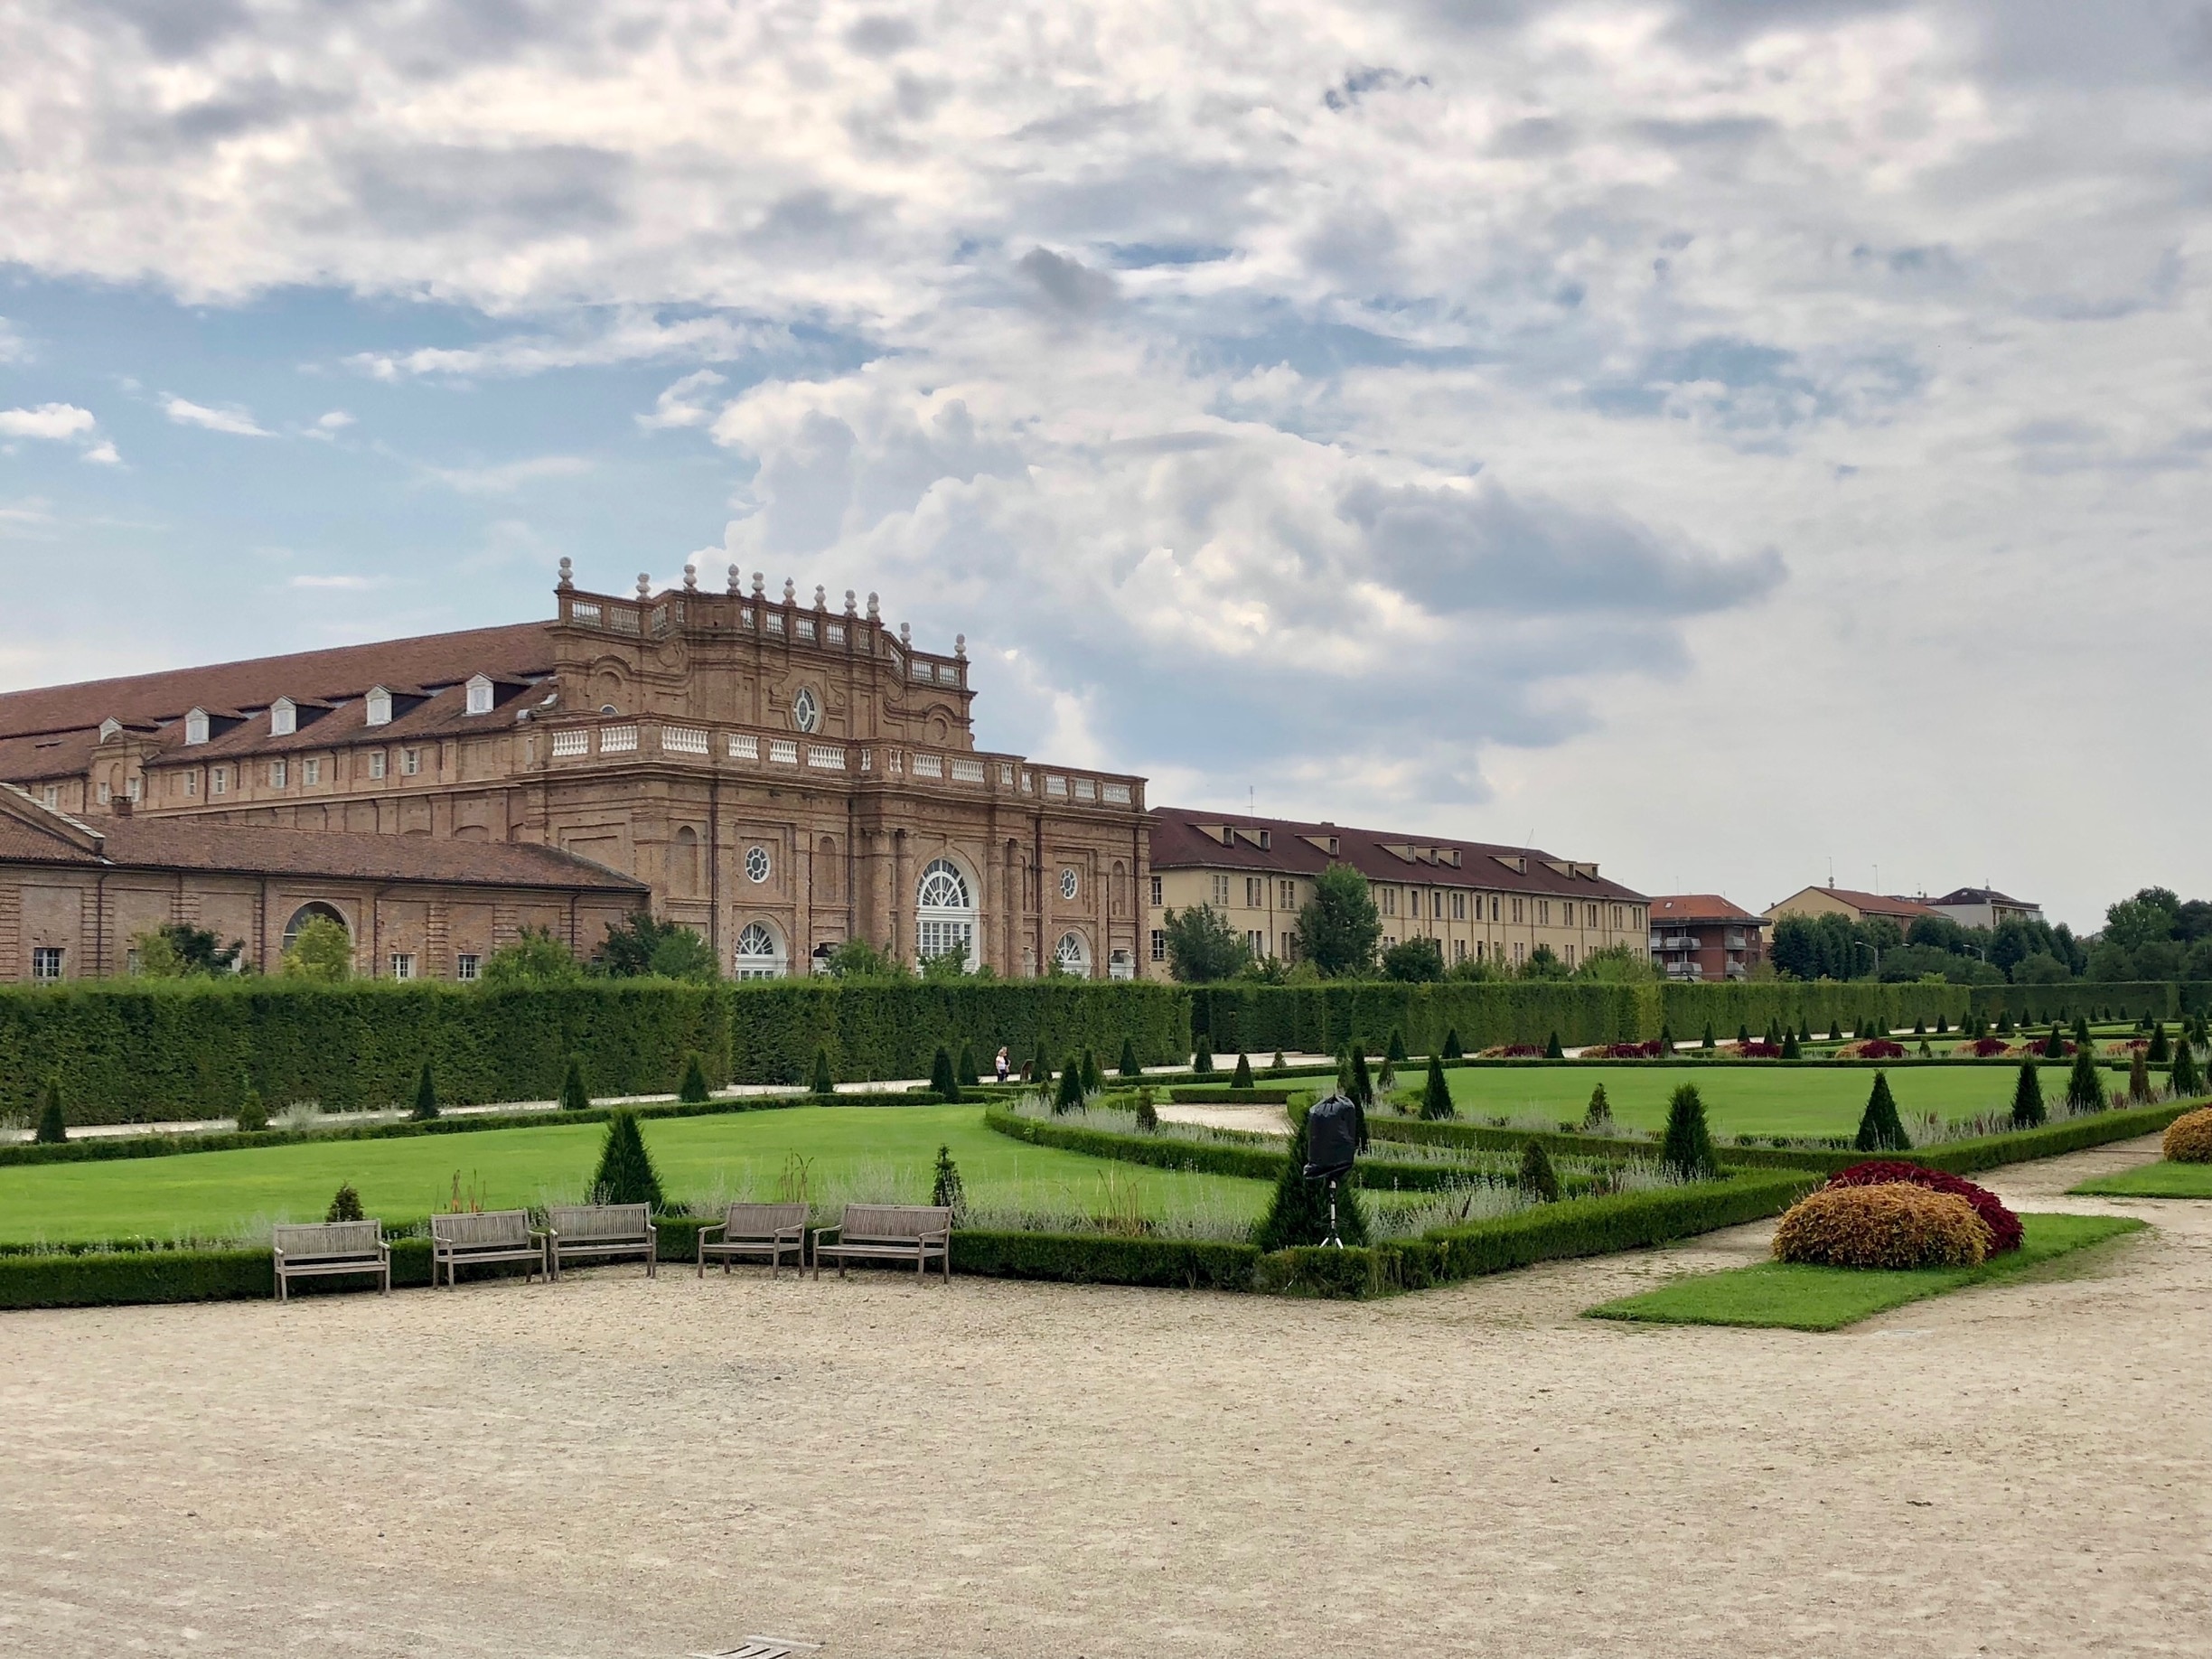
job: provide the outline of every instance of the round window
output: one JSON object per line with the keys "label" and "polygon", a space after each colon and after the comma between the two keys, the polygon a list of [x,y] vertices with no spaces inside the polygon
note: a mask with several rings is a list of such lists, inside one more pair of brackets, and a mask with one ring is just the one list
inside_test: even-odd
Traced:
{"label": "round window", "polygon": [[769,854],[764,847],[755,846],[747,851],[745,860],[745,867],[747,877],[755,884],[764,883],[769,876],[771,867]]}
{"label": "round window", "polygon": [[820,709],[816,696],[811,689],[801,689],[797,694],[793,706],[793,717],[797,729],[803,733],[811,734],[818,730],[820,723]]}
{"label": "round window", "polygon": [[1079,877],[1076,870],[1073,868],[1063,869],[1060,881],[1060,889],[1064,899],[1073,900],[1077,895],[1079,889]]}

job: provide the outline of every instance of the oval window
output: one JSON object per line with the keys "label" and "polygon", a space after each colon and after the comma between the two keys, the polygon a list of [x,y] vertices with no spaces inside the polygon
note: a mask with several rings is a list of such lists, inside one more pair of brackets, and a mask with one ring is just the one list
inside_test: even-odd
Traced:
{"label": "oval window", "polygon": [[812,734],[818,730],[820,723],[820,708],[814,693],[811,689],[801,689],[795,698],[793,707],[793,719],[797,729],[802,733]]}
{"label": "oval window", "polygon": [[1076,870],[1073,868],[1064,868],[1061,874],[1060,887],[1063,898],[1068,900],[1073,900],[1077,895],[1079,889],[1079,877]]}
{"label": "oval window", "polygon": [[745,867],[747,877],[755,884],[764,883],[770,875],[771,866],[769,855],[764,847],[755,846],[747,850],[745,860]]}

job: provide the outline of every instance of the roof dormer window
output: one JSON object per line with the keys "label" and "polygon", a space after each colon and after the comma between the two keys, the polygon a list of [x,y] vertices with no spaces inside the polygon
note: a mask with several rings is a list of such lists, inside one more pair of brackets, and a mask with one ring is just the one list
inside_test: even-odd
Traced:
{"label": "roof dormer window", "polygon": [[380,686],[370,689],[366,697],[365,725],[373,726],[389,724],[392,718],[392,700],[389,691]]}
{"label": "roof dormer window", "polygon": [[471,679],[466,685],[466,713],[473,716],[490,713],[493,706],[493,686],[488,677],[480,674]]}
{"label": "roof dormer window", "polygon": [[210,718],[206,709],[196,708],[188,712],[185,717],[185,743],[189,745],[205,745],[210,739]]}
{"label": "roof dormer window", "polygon": [[112,741],[123,729],[120,721],[111,717],[102,721],[98,730],[99,738],[102,743]]}
{"label": "roof dormer window", "polygon": [[276,736],[294,735],[297,729],[296,705],[287,697],[276,700],[271,707],[269,716],[271,735]]}

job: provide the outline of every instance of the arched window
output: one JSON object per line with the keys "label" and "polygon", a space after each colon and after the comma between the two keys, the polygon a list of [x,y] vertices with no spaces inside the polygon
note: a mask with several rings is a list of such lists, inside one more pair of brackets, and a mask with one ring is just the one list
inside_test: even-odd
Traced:
{"label": "arched window", "polygon": [[822,836],[818,844],[811,884],[816,900],[823,904],[835,904],[839,901],[841,886],[841,864],[835,839]]}
{"label": "arched window", "polygon": [[740,980],[764,979],[783,977],[786,970],[786,957],[781,939],[769,924],[755,920],[745,924],[739,935],[734,962],[734,976]]}
{"label": "arched window", "polygon": [[670,885],[677,892],[689,895],[698,892],[698,836],[690,826],[681,826],[676,830],[671,855]]}
{"label": "arched window", "polygon": [[1061,937],[1054,950],[1054,960],[1061,971],[1081,977],[1089,977],[1091,958],[1088,943],[1080,933],[1071,931]]}
{"label": "arched window", "polygon": [[286,925],[282,939],[282,948],[289,951],[295,944],[300,931],[310,921],[320,919],[331,921],[350,933],[350,928],[343,915],[332,905],[320,902],[312,902],[302,906],[295,912]]}
{"label": "arched window", "polygon": [[1128,914],[1128,877],[1126,868],[1122,863],[1117,861],[1112,864],[1109,886],[1111,914],[1119,917]]}
{"label": "arched window", "polygon": [[923,870],[917,891],[917,956],[923,961],[957,951],[970,970],[976,965],[976,936],[977,911],[967,877],[956,865],[942,858],[932,861]]}

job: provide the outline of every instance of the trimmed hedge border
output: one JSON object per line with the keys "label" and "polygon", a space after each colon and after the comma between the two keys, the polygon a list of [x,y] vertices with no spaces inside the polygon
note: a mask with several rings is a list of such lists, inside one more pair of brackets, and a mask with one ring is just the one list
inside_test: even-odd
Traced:
{"label": "trimmed hedge border", "polygon": [[1249,1088],[1191,1086],[1169,1088],[1169,1101],[1176,1104],[1288,1104],[1291,1091],[1287,1087],[1257,1086]]}

